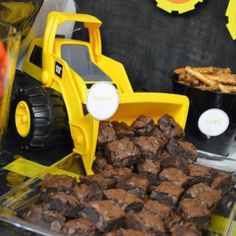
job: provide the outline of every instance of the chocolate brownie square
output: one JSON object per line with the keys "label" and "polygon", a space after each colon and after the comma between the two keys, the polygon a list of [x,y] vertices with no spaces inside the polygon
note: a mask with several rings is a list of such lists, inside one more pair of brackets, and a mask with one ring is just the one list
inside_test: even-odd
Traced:
{"label": "chocolate brownie square", "polygon": [[160,144],[157,137],[153,136],[138,136],[140,137],[135,137],[133,141],[134,143],[138,148],[142,156],[146,158],[156,159],[157,157],[157,155],[160,149]]}
{"label": "chocolate brownie square", "polygon": [[153,234],[145,232],[138,230],[128,229],[120,228],[120,229],[109,232],[106,234],[104,235],[107,236],[153,236]]}
{"label": "chocolate brownie square", "polygon": [[158,201],[163,204],[165,204],[171,207],[175,207],[179,199],[180,199],[181,195],[184,191],[184,189],[179,186],[176,185],[171,182],[166,181],[162,181],[158,186],[154,186],[150,189],[152,189],[150,196],[150,199],[153,199]]}
{"label": "chocolate brownie square", "polygon": [[143,206],[143,201],[135,195],[128,192],[122,189],[110,189],[103,191],[103,192],[107,200],[111,200],[115,202],[126,212],[133,211],[133,212],[137,212],[141,210]]}
{"label": "chocolate brownie square", "polygon": [[161,217],[164,221],[165,222],[169,222],[171,220],[173,213],[172,209],[167,205],[161,203],[157,201],[151,200],[149,199],[144,205],[142,211],[144,211],[154,215],[155,216],[157,215]]}
{"label": "chocolate brownie square", "polygon": [[186,222],[192,223],[199,227],[205,227],[209,226],[210,222],[210,217],[211,213],[207,207],[206,205],[201,204],[201,202],[197,199],[182,199],[179,203],[177,210],[178,214],[181,216],[185,223]]}
{"label": "chocolate brownie square", "polygon": [[138,174],[142,176],[144,176],[148,179],[150,184],[155,184],[157,179],[157,176],[161,169],[160,165],[160,161],[159,160],[145,159],[144,161],[138,164],[137,163],[136,169]]}
{"label": "chocolate brownie square", "polygon": [[209,185],[212,181],[213,177],[214,174],[212,169],[208,167],[193,163],[190,163],[189,166],[189,175],[194,178],[193,179],[194,184],[196,184],[202,182],[203,182]]}
{"label": "chocolate brownie square", "polygon": [[171,167],[170,167],[161,171],[159,175],[159,180],[162,181],[169,181],[173,183],[178,186],[185,188],[189,187],[191,184],[191,182],[192,178],[184,174],[181,170]]}
{"label": "chocolate brownie square", "polygon": [[166,236],[165,230],[165,228],[163,220],[157,214],[154,218],[153,214],[151,214],[147,212],[141,211],[143,212],[135,213],[128,213],[126,216],[125,224],[125,228],[143,231],[148,233],[152,233],[154,235]]}
{"label": "chocolate brownie square", "polygon": [[120,139],[124,138],[125,137],[134,137],[135,135],[135,133],[133,129],[124,122],[112,121],[113,128],[115,132],[117,138]]}
{"label": "chocolate brownie square", "polygon": [[211,186],[213,189],[220,190],[222,193],[223,194],[230,191],[234,186],[235,184],[232,179],[232,175],[230,173],[223,171],[217,171],[213,180],[211,184]]}
{"label": "chocolate brownie square", "polygon": [[131,126],[134,130],[137,135],[139,136],[143,135],[146,136],[151,135],[152,132],[154,128],[155,124],[154,125],[154,120],[150,117],[142,115],[141,115],[133,122]]}
{"label": "chocolate brownie square", "polygon": [[132,175],[120,177],[117,181],[116,188],[120,188],[132,193],[141,198],[144,198],[146,194],[148,188],[149,182],[145,177],[140,176],[136,174],[130,174]]}
{"label": "chocolate brownie square", "polygon": [[60,213],[53,211],[51,211],[43,210],[43,208],[39,206],[35,205],[32,205],[20,211],[18,214],[21,218],[27,221],[41,226],[52,230],[58,232],[60,231],[65,221],[65,217]]}
{"label": "chocolate brownie square", "polygon": [[197,157],[197,151],[194,145],[193,144],[186,141],[177,140],[171,139],[168,144],[167,147],[167,151],[174,156],[179,157],[185,158],[185,159],[193,161],[196,161]]}
{"label": "chocolate brownie square", "polygon": [[89,185],[83,184],[81,183],[73,188],[73,193],[75,197],[80,201],[78,202],[86,202],[98,200],[102,200],[103,196],[103,193],[101,189],[94,185]]}
{"label": "chocolate brownie square", "polygon": [[113,141],[111,142],[106,145],[106,152],[105,150],[107,160],[108,162],[109,163],[116,167],[132,166],[133,164],[138,163],[141,161],[140,152],[136,146],[135,147],[134,143],[127,138],[122,138],[124,139]]}
{"label": "chocolate brownie square", "polygon": [[99,231],[103,232],[107,232],[112,230],[117,229],[123,226],[125,216],[125,212],[114,202],[110,200],[104,200],[100,201],[92,201],[85,205],[81,212],[82,217],[89,220],[96,225],[96,227]]}
{"label": "chocolate brownie square", "polygon": [[181,139],[184,137],[184,131],[180,125],[176,123],[173,117],[167,114],[166,114],[161,117],[160,117],[158,121],[158,125],[163,132],[168,138]]}
{"label": "chocolate brownie square", "polygon": [[44,193],[54,191],[59,191],[69,193],[71,193],[71,191],[76,182],[77,181],[73,178],[66,175],[55,175],[47,174],[42,181],[41,188],[41,193]]}
{"label": "chocolate brownie square", "polygon": [[41,220],[42,216],[43,208],[37,205],[34,205],[34,204],[30,206],[21,210],[18,212],[18,216],[25,220],[35,224],[38,224]]}
{"label": "chocolate brownie square", "polygon": [[91,222],[87,220],[82,218],[78,218],[78,219],[69,220],[65,223],[63,228],[62,231],[64,233],[67,235],[76,236],[95,236],[96,234],[96,229],[95,225]]}
{"label": "chocolate brownie square", "polygon": [[97,143],[97,149],[99,150],[103,150],[106,143],[108,143],[112,141],[116,140],[116,135],[114,130],[113,127],[112,123],[105,121],[101,122],[100,121],[99,128]]}
{"label": "chocolate brownie square", "polygon": [[155,125],[152,135],[156,137],[157,137],[159,143],[161,148],[165,148],[169,140],[160,128],[159,126]]}
{"label": "chocolate brownie square", "polygon": [[221,199],[221,195],[220,191],[215,190],[203,183],[201,183],[194,185],[188,189],[184,195],[186,197],[194,198],[198,199],[201,203],[205,205],[209,208],[211,208]]}
{"label": "chocolate brownie square", "polygon": [[79,212],[82,207],[82,204],[78,201],[76,197],[72,195],[69,195],[63,192],[52,192],[48,194],[48,198],[46,201],[45,209],[50,210],[57,211],[61,213],[65,216],[74,218],[79,216]]}
{"label": "chocolate brownie square", "polygon": [[113,187],[115,184],[115,180],[111,178],[107,178],[102,175],[103,174],[97,173],[99,174],[96,174],[88,176],[80,176],[80,183],[83,183],[88,185],[92,185],[102,189],[114,188]]}
{"label": "chocolate brownie square", "polygon": [[184,158],[178,157],[177,159],[175,156],[171,156],[170,154],[170,156],[162,159],[161,162],[161,166],[162,168],[166,168],[173,167],[182,171],[185,175],[189,175],[189,168],[188,161]]}

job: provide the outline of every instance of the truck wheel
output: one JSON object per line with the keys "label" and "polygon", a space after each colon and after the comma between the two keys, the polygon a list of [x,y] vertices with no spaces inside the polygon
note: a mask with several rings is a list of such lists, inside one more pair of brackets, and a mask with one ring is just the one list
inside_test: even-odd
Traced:
{"label": "truck wheel", "polygon": [[47,148],[53,145],[58,144],[69,130],[68,125],[68,119],[66,109],[62,97],[59,93],[52,89],[46,88],[39,86],[32,87],[27,87],[19,90],[12,101],[10,116],[9,120],[11,129],[12,135],[16,140],[16,143],[19,144],[22,149],[31,150],[38,150]]}

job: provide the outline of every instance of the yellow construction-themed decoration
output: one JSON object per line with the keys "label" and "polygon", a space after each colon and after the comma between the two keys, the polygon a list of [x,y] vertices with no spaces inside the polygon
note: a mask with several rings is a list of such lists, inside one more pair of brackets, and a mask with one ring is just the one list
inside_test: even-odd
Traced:
{"label": "yellow construction-themed decoration", "polygon": [[195,5],[199,2],[203,2],[203,0],[156,0],[157,4],[157,8],[158,7],[164,10],[169,13],[176,12],[177,12],[180,14],[188,12],[195,9]]}
{"label": "yellow construction-themed decoration", "polygon": [[21,101],[17,104],[16,108],[15,113],[16,128],[20,136],[25,137],[29,134],[31,125],[30,111],[28,106],[26,102],[25,101]]}
{"label": "yellow construction-themed decoration", "polygon": [[[41,83],[45,89],[52,90],[62,95],[67,112],[70,131],[74,146],[73,149],[73,154],[80,154],[87,176],[93,174],[92,166],[95,156],[99,127],[99,121],[93,118],[86,110],[86,100],[89,89],[94,83],[101,81],[110,82],[115,86],[120,97],[120,102],[117,112],[109,120],[123,121],[130,125],[139,115],[144,115],[151,116],[156,122],[163,114],[170,114],[184,129],[187,117],[189,105],[189,101],[187,97],[182,95],[159,93],[134,93],[125,70],[122,64],[102,54],[101,38],[99,29],[102,23],[95,17],[90,15],[53,12],[48,16],[44,37],[33,40],[30,47],[24,63],[23,70],[27,75]],[[89,41],[57,37],[56,33],[59,26],[66,21],[71,21],[83,23],[84,27],[88,29],[89,37]],[[41,58],[34,53],[41,53],[42,62],[38,62],[35,58]],[[88,74],[94,70],[96,74]]]}
{"label": "yellow construction-themed decoration", "polygon": [[65,159],[60,160],[60,162],[56,163],[52,166],[48,167],[29,160],[25,159],[21,157],[12,162],[6,166],[5,165],[4,169],[9,171],[11,177],[14,173],[22,176],[22,178],[25,177],[33,178],[38,177],[42,178],[47,174],[49,173],[55,175],[67,175],[76,178],[78,181],[80,172],[74,173],[69,169],[69,170],[70,171],[59,168],[58,169],[58,165],[63,161],[63,162],[67,161],[67,163],[71,155],[67,155]]}
{"label": "yellow construction-themed decoration", "polygon": [[234,0],[230,0],[229,3],[228,8],[227,6],[226,16],[228,17],[228,21],[227,25],[226,25],[230,33],[233,40],[235,40],[236,38],[236,1]]}

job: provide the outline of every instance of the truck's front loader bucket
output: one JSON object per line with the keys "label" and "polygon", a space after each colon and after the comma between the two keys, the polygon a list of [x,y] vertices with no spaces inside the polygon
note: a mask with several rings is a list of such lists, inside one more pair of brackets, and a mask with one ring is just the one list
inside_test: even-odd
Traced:
{"label": "truck's front loader bucket", "polygon": [[123,121],[130,125],[139,115],[151,116],[154,120],[156,122],[162,115],[167,114],[171,115],[179,125],[184,129],[188,113],[189,103],[189,99],[185,96],[172,94],[162,93],[134,93],[130,94],[120,94],[120,104],[118,109],[114,116],[110,119],[112,120]]}
{"label": "truck's front loader bucket", "polygon": [[[121,121],[126,122],[129,126],[138,116],[142,115],[149,116],[153,118],[156,123],[159,118],[163,115],[167,114],[171,115],[179,125],[184,129],[188,112],[189,105],[189,101],[187,97],[182,95],[178,95],[162,93],[130,93],[128,94],[120,94],[120,103],[119,107],[117,111],[113,117],[111,117],[110,121]],[[80,146],[78,143],[74,143],[75,145],[74,152],[81,154],[83,162],[87,175],[93,174],[92,167],[93,162],[95,159],[95,152],[97,141],[99,122],[92,118],[89,114],[79,121],[80,127],[72,127],[72,135],[74,134],[78,137],[80,135],[73,132],[74,128],[76,132],[83,133],[83,138],[81,139]],[[77,138],[72,138],[75,140]]]}

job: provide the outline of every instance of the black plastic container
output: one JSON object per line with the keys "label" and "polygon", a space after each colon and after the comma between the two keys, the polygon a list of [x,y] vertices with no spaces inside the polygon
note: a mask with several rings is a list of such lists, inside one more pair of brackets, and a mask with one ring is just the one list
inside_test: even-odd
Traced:
{"label": "black plastic container", "polygon": [[[178,83],[178,75],[172,72],[169,76],[172,80],[173,92],[179,94],[185,95],[189,98],[190,102],[190,106],[185,130],[186,134],[186,140],[192,143],[200,150],[218,154],[225,156],[229,154],[229,149],[236,136],[236,94],[229,94],[217,92],[205,91],[189,86]],[[211,130],[209,131],[207,125],[209,125]],[[201,124],[204,119],[204,125]],[[209,132],[214,134],[215,135],[210,135]],[[207,115],[211,113],[210,117]]]}

